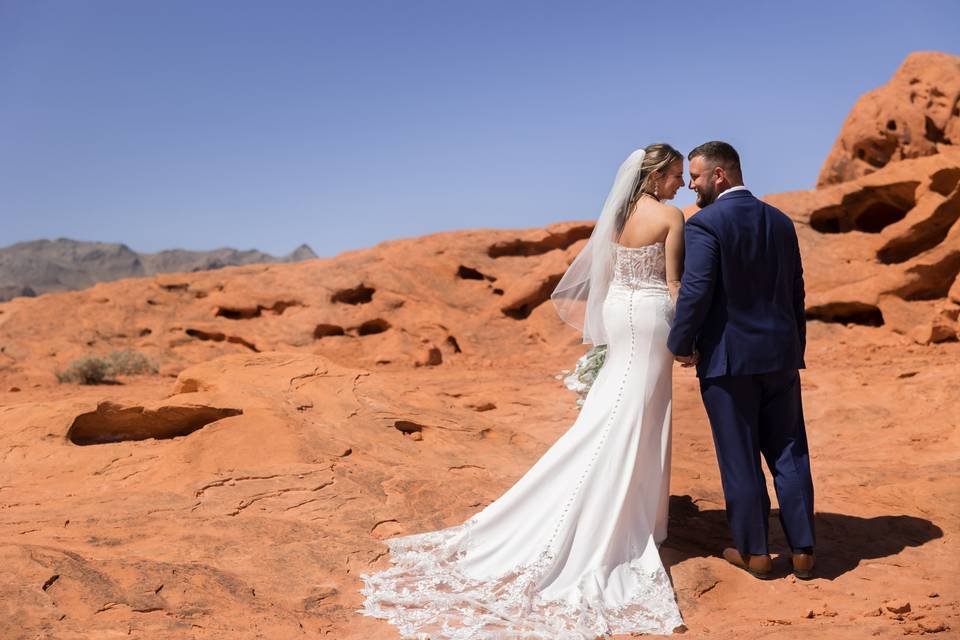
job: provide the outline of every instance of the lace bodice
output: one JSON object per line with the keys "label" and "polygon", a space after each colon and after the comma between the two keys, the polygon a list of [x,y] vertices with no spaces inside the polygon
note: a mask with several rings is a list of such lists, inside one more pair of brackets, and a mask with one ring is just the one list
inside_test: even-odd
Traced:
{"label": "lace bodice", "polygon": [[653,244],[637,247],[627,247],[619,244],[615,244],[615,259],[613,285],[619,285],[634,289],[648,289],[667,290],[665,259],[665,245],[661,241]]}

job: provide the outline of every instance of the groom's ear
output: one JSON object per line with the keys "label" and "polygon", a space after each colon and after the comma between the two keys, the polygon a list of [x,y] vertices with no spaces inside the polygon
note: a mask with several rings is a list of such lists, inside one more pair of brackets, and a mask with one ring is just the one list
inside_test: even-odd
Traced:
{"label": "groom's ear", "polygon": [[722,181],[727,180],[727,176],[724,167],[720,165],[716,165],[713,169],[713,177],[715,181]]}

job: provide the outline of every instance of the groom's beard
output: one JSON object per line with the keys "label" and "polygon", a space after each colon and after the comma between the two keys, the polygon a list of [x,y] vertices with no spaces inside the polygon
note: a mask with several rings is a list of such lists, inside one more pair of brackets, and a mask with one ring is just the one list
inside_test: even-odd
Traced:
{"label": "groom's beard", "polygon": [[698,207],[703,208],[713,203],[717,198],[717,191],[715,185],[710,185],[704,189],[697,192],[697,198],[696,203]]}

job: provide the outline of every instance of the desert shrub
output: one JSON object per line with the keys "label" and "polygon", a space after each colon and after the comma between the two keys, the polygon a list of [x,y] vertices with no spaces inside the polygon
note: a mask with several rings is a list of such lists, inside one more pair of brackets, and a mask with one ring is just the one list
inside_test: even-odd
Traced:
{"label": "desert shrub", "polygon": [[130,375],[157,372],[157,366],[140,353],[132,350],[113,351],[103,356],[85,356],[71,362],[65,370],[56,372],[58,379],[61,383],[75,383],[91,385],[101,384],[120,375]]}
{"label": "desert shrub", "polygon": [[110,375],[134,375],[148,373],[157,373],[157,367],[141,353],[133,350],[125,350],[121,351],[113,351],[107,354],[106,358],[110,371]]}
{"label": "desert shrub", "polygon": [[108,378],[109,364],[103,357],[90,356],[86,356],[71,362],[65,370],[56,372],[58,380],[62,383],[73,383],[86,384],[90,385],[103,383]]}

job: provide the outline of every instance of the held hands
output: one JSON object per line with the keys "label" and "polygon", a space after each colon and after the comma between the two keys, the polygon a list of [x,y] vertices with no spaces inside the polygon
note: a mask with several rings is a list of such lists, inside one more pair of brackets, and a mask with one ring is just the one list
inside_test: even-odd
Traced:
{"label": "held hands", "polygon": [[689,356],[675,356],[675,360],[681,364],[683,368],[688,368],[696,366],[698,364],[700,356],[699,352],[694,348],[693,354]]}

